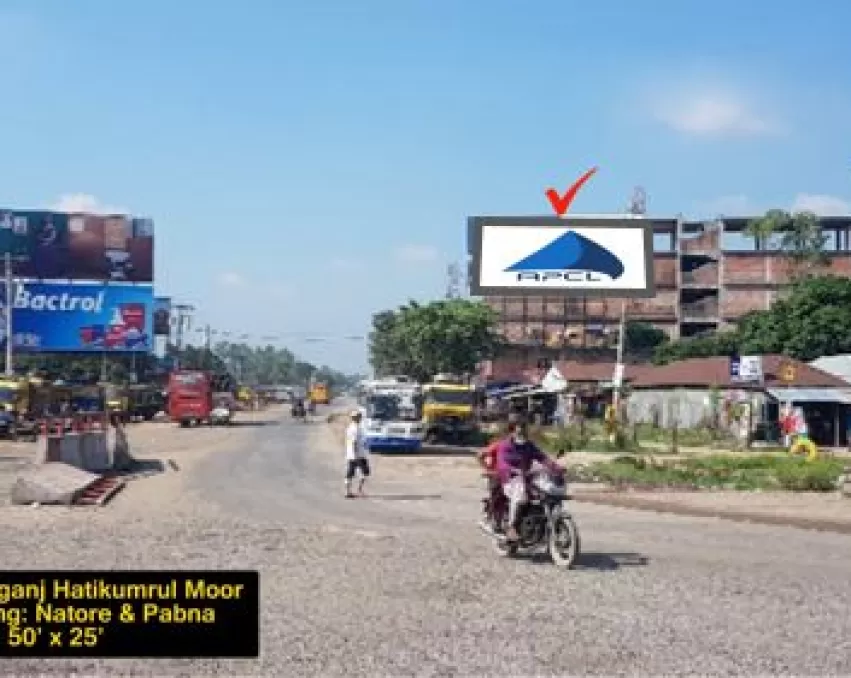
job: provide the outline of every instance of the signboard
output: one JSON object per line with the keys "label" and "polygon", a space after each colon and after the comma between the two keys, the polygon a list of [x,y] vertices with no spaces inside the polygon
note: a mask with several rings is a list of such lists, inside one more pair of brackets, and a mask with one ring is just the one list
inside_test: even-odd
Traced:
{"label": "signboard", "polygon": [[468,224],[469,248],[472,254],[471,295],[518,296],[653,297],[655,293],[653,269],[653,245],[652,226],[643,219],[566,218],[552,217],[471,217]]}
{"label": "signboard", "polygon": [[763,379],[762,356],[739,356],[737,355],[730,358],[730,373],[731,381],[738,382],[757,383],[761,383]]}
{"label": "signboard", "polygon": [[62,280],[101,280],[151,283],[153,279],[153,222],[149,219],[134,218],[126,216],[106,216],[38,211],[0,210],[0,253],[10,251],[15,258],[14,275],[26,278]]}
{"label": "signboard", "polygon": [[153,322],[153,332],[155,336],[169,336],[171,328],[171,299],[164,297],[158,297],[154,299]]}
{"label": "signboard", "polygon": [[[86,284],[20,283],[15,293],[12,322],[13,330],[13,347],[17,351],[52,352],[80,351],[103,352],[152,351],[153,289],[149,286]],[[0,346],[6,346],[5,319],[7,308],[4,288],[0,285]]]}

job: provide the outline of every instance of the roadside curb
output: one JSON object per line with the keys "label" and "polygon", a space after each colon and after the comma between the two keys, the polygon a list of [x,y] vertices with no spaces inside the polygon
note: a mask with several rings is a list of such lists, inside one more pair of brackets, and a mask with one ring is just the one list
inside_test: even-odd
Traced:
{"label": "roadside curb", "polygon": [[691,517],[713,518],[737,522],[788,527],[847,535],[851,535],[851,522],[812,518],[773,515],[755,512],[720,510],[686,505],[676,502],[659,501],[626,496],[612,492],[580,492],[572,493],[573,500],[577,502],[670,514]]}

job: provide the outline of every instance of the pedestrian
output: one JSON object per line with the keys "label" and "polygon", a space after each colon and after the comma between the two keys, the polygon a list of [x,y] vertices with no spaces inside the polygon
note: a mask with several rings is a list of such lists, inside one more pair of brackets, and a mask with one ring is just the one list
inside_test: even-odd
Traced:
{"label": "pedestrian", "polygon": [[352,482],[357,472],[360,472],[358,495],[364,496],[364,486],[366,479],[370,474],[370,469],[367,450],[365,444],[361,421],[362,416],[360,411],[356,410],[351,413],[351,421],[346,430],[346,455],[347,465],[345,485],[346,489],[346,498],[356,497],[352,492]]}

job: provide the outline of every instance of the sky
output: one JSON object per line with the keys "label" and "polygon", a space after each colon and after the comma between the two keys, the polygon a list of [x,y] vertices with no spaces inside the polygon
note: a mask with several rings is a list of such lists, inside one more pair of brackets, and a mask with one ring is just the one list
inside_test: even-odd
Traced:
{"label": "sky", "polygon": [[601,168],[570,207],[573,213],[616,213],[626,205],[635,185],[644,187],[651,216],[749,215],[777,206],[837,214],[851,211],[851,81],[850,2],[635,1],[503,0],[266,0],[222,1],[0,0],[0,25],[4,46],[0,77],[6,104],[0,108],[0,204],[5,207],[128,212],[153,218],[156,225],[156,293],[196,307],[194,324],[260,337],[274,335],[301,357],[348,371],[366,370],[366,336],[373,312],[445,295],[448,264],[464,261],[467,216],[552,214],[544,193],[550,186],[563,190],[591,165]]}

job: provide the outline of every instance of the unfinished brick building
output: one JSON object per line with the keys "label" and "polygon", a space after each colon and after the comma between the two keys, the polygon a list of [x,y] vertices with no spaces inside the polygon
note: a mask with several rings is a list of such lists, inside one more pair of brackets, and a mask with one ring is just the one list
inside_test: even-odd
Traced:
{"label": "unfinished brick building", "polygon": [[[730,327],[747,312],[766,309],[789,282],[793,269],[789,256],[777,248],[778,242],[757,244],[745,232],[749,218],[725,218],[710,222],[691,222],[673,219],[652,219],[654,234],[654,260],[656,297],[626,300],[627,319],[649,323],[665,331],[672,338],[690,337]],[[516,366],[533,367],[543,358],[554,360],[580,354],[609,351],[616,345],[621,299],[566,299],[526,297],[488,297],[484,300],[500,313],[500,331],[508,342],[502,361]],[[851,217],[823,217],[821,221],[830,261],[824,272],[851,277]]]}

